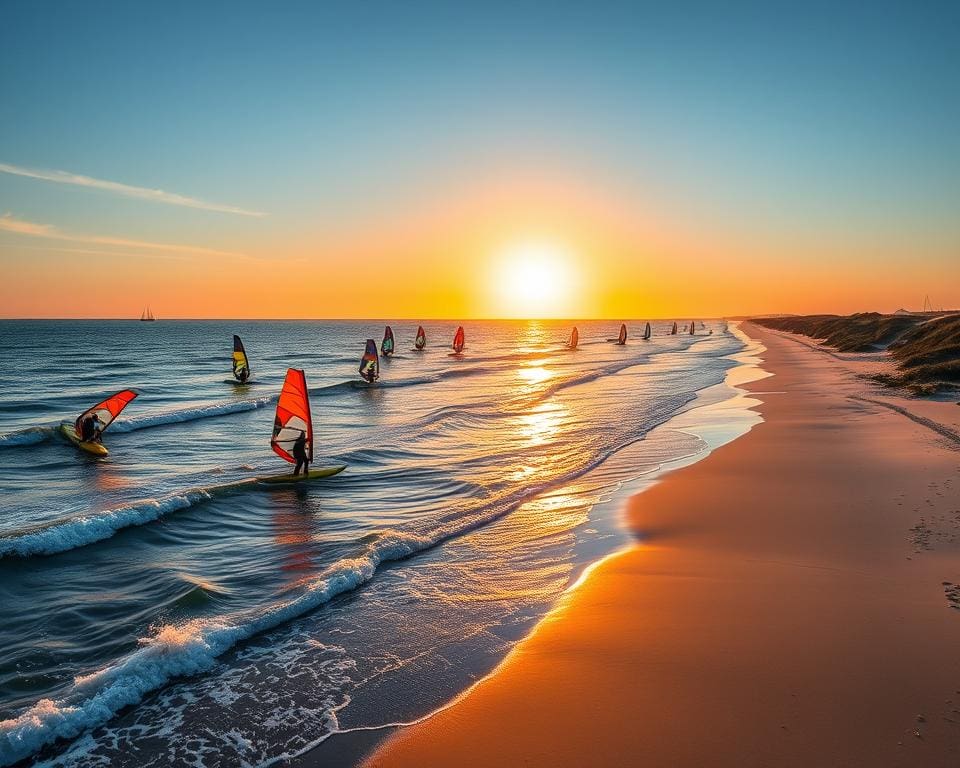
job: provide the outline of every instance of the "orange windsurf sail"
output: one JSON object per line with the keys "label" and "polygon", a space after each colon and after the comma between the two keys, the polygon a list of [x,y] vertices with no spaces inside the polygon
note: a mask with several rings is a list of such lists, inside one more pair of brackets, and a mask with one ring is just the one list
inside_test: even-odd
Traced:
{"label": "orange windsurf sail", "polygon": [[104,431],[116,418],[130,402],[138,396],[137,392],[128,389],[120,391],[82,413],[75,422],[75,429],[78,435],[82,433],[81,424],[87,417],[97,414],[101,423],[100,432]]}
{"label": "orange windsurf sail", "polygon": [[277,405],[271,445],[273,451],[290,463],[296,463],[293,453],[294,446],[302,431],[306,434],[306,448],[308,459],[313,462],[313,428],[308,393],[304,370],[290,368],[287,372]]}

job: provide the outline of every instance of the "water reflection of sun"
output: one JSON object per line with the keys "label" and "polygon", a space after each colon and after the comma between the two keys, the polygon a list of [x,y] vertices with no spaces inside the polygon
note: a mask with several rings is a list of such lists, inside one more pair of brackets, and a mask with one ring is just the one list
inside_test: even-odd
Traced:
{"label": "water reflection of sun", "polygon": [[537,446],[542,445],[556,438],[559,434],[569,410],[558,402],[545,402],[537,405],[527,412],[520,414],[517,418],[517,431],[526,446]]}

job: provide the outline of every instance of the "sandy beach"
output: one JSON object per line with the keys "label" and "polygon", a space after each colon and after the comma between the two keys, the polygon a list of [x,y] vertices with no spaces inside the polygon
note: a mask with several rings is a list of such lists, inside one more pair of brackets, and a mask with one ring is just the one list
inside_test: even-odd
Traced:
{"label": "sandy beach", "polygon": [[627,513],[637,544],[603,561],[587,575],[489,677],[448,708],[421,723],[397,731],[366,761],[368,766],[804,766],[957,766],[960,762],[960,587],[960,446],[956,438],[960,410],[955,403],[920,403],[875,390],[838,358],[788,336],[747,324],[743,330],[766,345],[763,367],[774,376],[743,386],[757,396],[764,421],[747,434],[631,499]]}

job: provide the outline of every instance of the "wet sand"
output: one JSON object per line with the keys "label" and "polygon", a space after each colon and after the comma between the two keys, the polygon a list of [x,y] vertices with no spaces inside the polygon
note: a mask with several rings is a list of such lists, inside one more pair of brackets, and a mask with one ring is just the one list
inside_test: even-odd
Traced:
{"label": "wet sand", "polygon": [[826,353],[778,333],[747,324],[743,330],[766,345],[763,367],[775,376],[743,386],[757,395],[764,421],[743,437],[631,499],[627,513],[638,543],[595,566],[497,670],[450,707],[416,725],[398,730],[367,759],[367,766],[952,766],[960,765],[960,587],[960,445],[952,436],[960,409],[954,403],[921,403],[879,392]]}

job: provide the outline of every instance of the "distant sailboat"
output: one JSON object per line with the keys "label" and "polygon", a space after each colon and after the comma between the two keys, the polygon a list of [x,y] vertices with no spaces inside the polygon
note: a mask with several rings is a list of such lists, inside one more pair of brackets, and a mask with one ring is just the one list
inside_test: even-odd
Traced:
{"label": "distant sailboat", "polygon": [[579,335],[577,327],[574,327],[571,334],[568,344],[568,348],[572,349],[576,349],[578,347]]}
{"label": "distant sailboat", "polygon": [[141,315],[140,321],[145,322],[151,322],[156,320],[149,306],[144,309]]}
{"label": "distant sailboat", "polygon": [[678,332],[678,325],[676,321],[675,321],[672,326],[671,335],[676,335]]}
{"label": "distant sailboat", "polygon": [[418,327],[417,334],[415,340],[415,351],[421,351],[424,349],[426,342],[426,335],[422,325]]}
{"label": "distant sailboat", "polygon": [[465,345],[465,335],[463,327],[459,326],[455,334],[453,345],[454,354],[461,354]]}
{"label": "distant sailboat", "polygon": [[645,340],[650,340],[652,333],[650,322],[646,322],[644,334],[642,338]]}
{"label": "distant sailboat", "polygon": [[381,352],[384,357],[388,357],[392,355],[394,351],[395,345],[394,335],[391,327],[388,324],[385,328],[383,339],[381,345]]}

